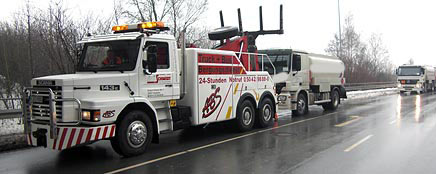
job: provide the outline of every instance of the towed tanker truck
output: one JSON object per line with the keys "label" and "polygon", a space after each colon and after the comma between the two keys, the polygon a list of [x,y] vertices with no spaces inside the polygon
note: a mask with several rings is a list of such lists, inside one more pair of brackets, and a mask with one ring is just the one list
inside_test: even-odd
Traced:
{"label": "towed tanker truck", "polygon": [[435,90],[436,86],[435,72],[435,68],[430,66],[416,65],[400,65],[396,71],[397,77],[397,86],[400,91],[400,95],[406,92],[413,92],[418,94],[427,92]]}
{"label": "towed tanker truck", "polygon": [[269,73],[276,72],[279,80],[276,80],[276,90],[279,109],[288,109],[292,110],[292,114],[297,116],[307,114],[309,105],[320,105],[326,110],[336,110],[340,102],[340,98],[347,98],[344,86],[345,81],[344,74],[344,63],[336,57],[310,53],[289,49],[270,49],[266,50],[260,50],[258,53],[267,54],[275,67],[266,67],[266,69]]}
{"label": "towed tanker truck", "polygon": [[23,95],[23,112],[25,119],[25,131],[29,145],[61,150],[88,144],[102,140],[109,140],[115,152],[128,157],[144,153],[150,143],[159,143],[159,135],[194,126],[206,126],[212,123],[230,121],[235,129],[242,131],[249,131],[255,126],[262,128],[272,125],[272,121],[276,114],[276,102],[274,83],[269,73],[263,69],[268,62],[259,62],[258,59],[267,55],[256,54],[255,40],[258,35],[283,33],[282,24],[282,6],[280,6],[280,30],[270,31],[264,30],[253,32],[243,32],[241,20],[239,29],[234,27],[222,27],[209,33],[210,40],[221,40],[220,45],[213,49],[185,48],[183,31],[179,50],[175,37],[168,32],[169,28],[163,22],[143,22],[136,24],[113,26],[113,34],[87,36],[80,42],[84,47],[75,74],[55,75],[36,78],[31,81],[31,87],[26,89]]}

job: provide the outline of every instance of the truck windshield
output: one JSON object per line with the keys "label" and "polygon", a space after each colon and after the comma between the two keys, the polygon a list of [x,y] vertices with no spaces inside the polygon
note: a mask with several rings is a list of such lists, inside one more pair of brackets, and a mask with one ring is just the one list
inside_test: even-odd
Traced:
{"label": "truck windshield", "polygon": [[136,64],[137,59],[140,46],[140,39],[136,40],[109,41],[102,42],[88,43],[84,44],[84,50],[81,56],[78,68],[78,71],[130,71],[134,69]]}
{"label": "truck windshield", "polygon": [[417,67],[402,67],[398,69],[398,76],[420,76],[421,74],[421,68]]}
{"label": "truck windshield", "polygon": [[[290,54],[269,54],[268,55],[276,70],[276,73],[286,72],[289,73]],[[270,63],[269,62],[269,61],[264,55],[263,60],[265,69],[270,73],[268,74],[273,74],[274,70]]]}

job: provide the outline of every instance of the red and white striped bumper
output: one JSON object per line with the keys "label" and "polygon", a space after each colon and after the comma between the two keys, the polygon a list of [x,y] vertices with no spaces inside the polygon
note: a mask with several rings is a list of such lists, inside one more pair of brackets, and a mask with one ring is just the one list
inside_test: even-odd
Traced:
{"label": "red and white striped bumper", "polygon": [[[57,127],[57,135],[58,135],[57,139],[50,139],[49,133],[46,134],[47,147],[51,148],[55,150],[61,150],[65,149],[81,144],[97,140],[100,140],[116,136],[115,135],[115,124],[111,124],[113,125],[109,125],[94,127]],[[33,132],[39,129],[44,129],[49,130],[50,127],[47,125],[32,124],[31,127],[32,128],[31,132],[27,136],[27,140],[29,145],[33,146],[37,146],[37,138],[32,135],[32,131]]]}

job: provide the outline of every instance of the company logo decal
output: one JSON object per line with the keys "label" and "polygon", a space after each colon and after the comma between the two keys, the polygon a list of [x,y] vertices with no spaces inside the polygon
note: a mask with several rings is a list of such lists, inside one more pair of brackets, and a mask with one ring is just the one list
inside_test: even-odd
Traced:
{"label": "company logo decal", "polygon": [[36,83],[38,86],[54,86],[55,85],[55,81],[53,80],[37,80]]}
{"label": "company logo decal", "polygon": [[166,75],[162,74],[164,75],[156,75],[154,79],[151,81],[147,81],[147,83],[159,83],[160,81],[167,82],[171,82],[171,75]]}
{"label": "company logo decal", "polygon": [[230,55],[212,54],[198,54],[198,63],[210,63],[227,64],[238,64],[239,66],[239,62],[238,59],[234,56]]}
{"label": "company logo decal", "polygon": [[222,98],[221,95],[218,95],[219,90],[220,92],[220,87],[217,87],[214,93],[213,93],[208,97],[206,99],[205,104],[202,110],[203,116],[202,114],[202,118],[206,118],[210,116],[218,107],[221,103]]}
{"label": "company logo decal", "polygon": [[105,118],[110,118],[115,116],[115,110],[109,110],[111,111],[106,111],[103,115],[102,117]]}

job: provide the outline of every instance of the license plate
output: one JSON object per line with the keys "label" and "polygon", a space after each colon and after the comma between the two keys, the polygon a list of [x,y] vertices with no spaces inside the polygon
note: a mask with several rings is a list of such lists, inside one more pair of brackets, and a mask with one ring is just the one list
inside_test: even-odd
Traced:
{"label": "license plate", "polygon": [[36,103],[43,103],[43,97],[41,96],[33,96],[32,99],[33,102]]}

